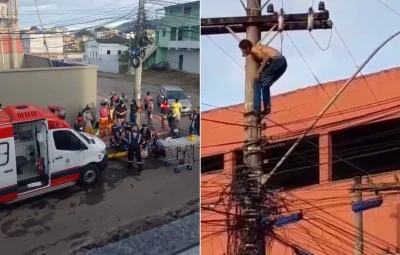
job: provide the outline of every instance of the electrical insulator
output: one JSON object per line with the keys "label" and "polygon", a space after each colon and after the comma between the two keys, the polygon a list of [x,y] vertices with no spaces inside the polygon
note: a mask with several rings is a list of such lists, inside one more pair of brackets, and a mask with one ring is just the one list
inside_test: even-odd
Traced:
{"label": "electrical insulator", "polygon": [[270,4],[268,4],[267,9],[267,13],[273,14],[274,12],[274,7],[272,3]]}
{"label": "electrical insulator", "polygon": [[311,32],[313,28],[314,20],[314,11],[312,7],[310,7],[308,11],[308,20],[307,18],[308,24],[307,29]]}
{"label": "electrical insulator", "polygon": [[322,12],[326,11],[325,10],[325,3],[322,1],[320,1],[318,6],[318,10]]}
{"label": "electrical insulator", "polygon": [[284,12],[282,7],[278,16],[278,31],[281,32],[283,31],[284,27]]}

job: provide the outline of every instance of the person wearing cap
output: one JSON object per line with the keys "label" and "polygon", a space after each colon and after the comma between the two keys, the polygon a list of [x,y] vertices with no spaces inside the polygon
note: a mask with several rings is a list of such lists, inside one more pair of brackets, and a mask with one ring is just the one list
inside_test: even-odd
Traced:
{"label": "person wearing cap", "polygon": [[83,119],[85,124],[84,131],[86,133],[90,134],[94,134],[94,131],[92,125],[93,118],[89,107],[86,107],[84,112],[83,115]]}

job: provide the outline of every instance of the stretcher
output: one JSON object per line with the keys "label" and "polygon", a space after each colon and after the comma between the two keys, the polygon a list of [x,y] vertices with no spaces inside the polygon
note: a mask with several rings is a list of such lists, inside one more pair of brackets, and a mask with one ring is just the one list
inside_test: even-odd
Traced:
{"label": "stretcher", "polygon": [[191,135],[193,136],[189,136],[177,138],[166,138],[168,139],[158,141],[158,145],[166,151],[166,155],[167,159],[164,163],[165,166],[174,166],[174,172],[179,173],[181,168],[185,166],[187,170],[192,170],[195,157],[195,148],[200,146],[200,137],[196,135]]}

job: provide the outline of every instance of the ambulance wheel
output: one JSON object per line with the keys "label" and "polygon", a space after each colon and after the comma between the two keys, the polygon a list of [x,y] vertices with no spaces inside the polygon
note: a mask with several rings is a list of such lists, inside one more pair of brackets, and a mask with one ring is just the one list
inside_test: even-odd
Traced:
{"label": "ambulance wheel", "polygon": [[184,160],[180,159],[179,162],[180,165],[183,165],[185,163]]}
{"label": "ambulance wheel", "polygon": [[192,170],[192,166],[190,165],[188,165],[186,166],[187,170]]}
{"label": "ambulance wheel", "polygon": [[174,167],[174,172],[177,173],[181,172],[180,171],[180,168],[176,167],[175,169]]}
{"label": "ambulance wheel", "polygon": [[93,164],[89,164],[81,171],[80,176],[80,183],[82,183],[84,185],[91,185],[97,182],[99,175],[100,172],[98,167],[97,166]]}

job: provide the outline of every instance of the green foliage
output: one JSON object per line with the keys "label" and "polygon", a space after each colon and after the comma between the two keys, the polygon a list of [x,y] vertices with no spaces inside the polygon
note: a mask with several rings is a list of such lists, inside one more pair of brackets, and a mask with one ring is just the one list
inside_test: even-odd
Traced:
{"label": "green foliage", "polygon": [[91,36],[92,34],[92,32],[86,29],[82,29],[76,32],[77,36],[85,36],[83,35],[87,36]]}
{"label": "green foliage", "polygon": [[129,62],[131,59],[130,53],[129,50],[127,50],[123,52],[122,51],[121,56],[120,54],[118,60],[120,64],[124,64],[129,63]]}
{"label": "green foliage", "polygon": [[94,31],[110,31],[110,29],[106,27],[102,26],[95,28]]}
{"label": "green foliage", "polygon": [[79,47],[81,52],[85,52],[85,44],[86,46],[85,42],[81,41],[79,43]]}

